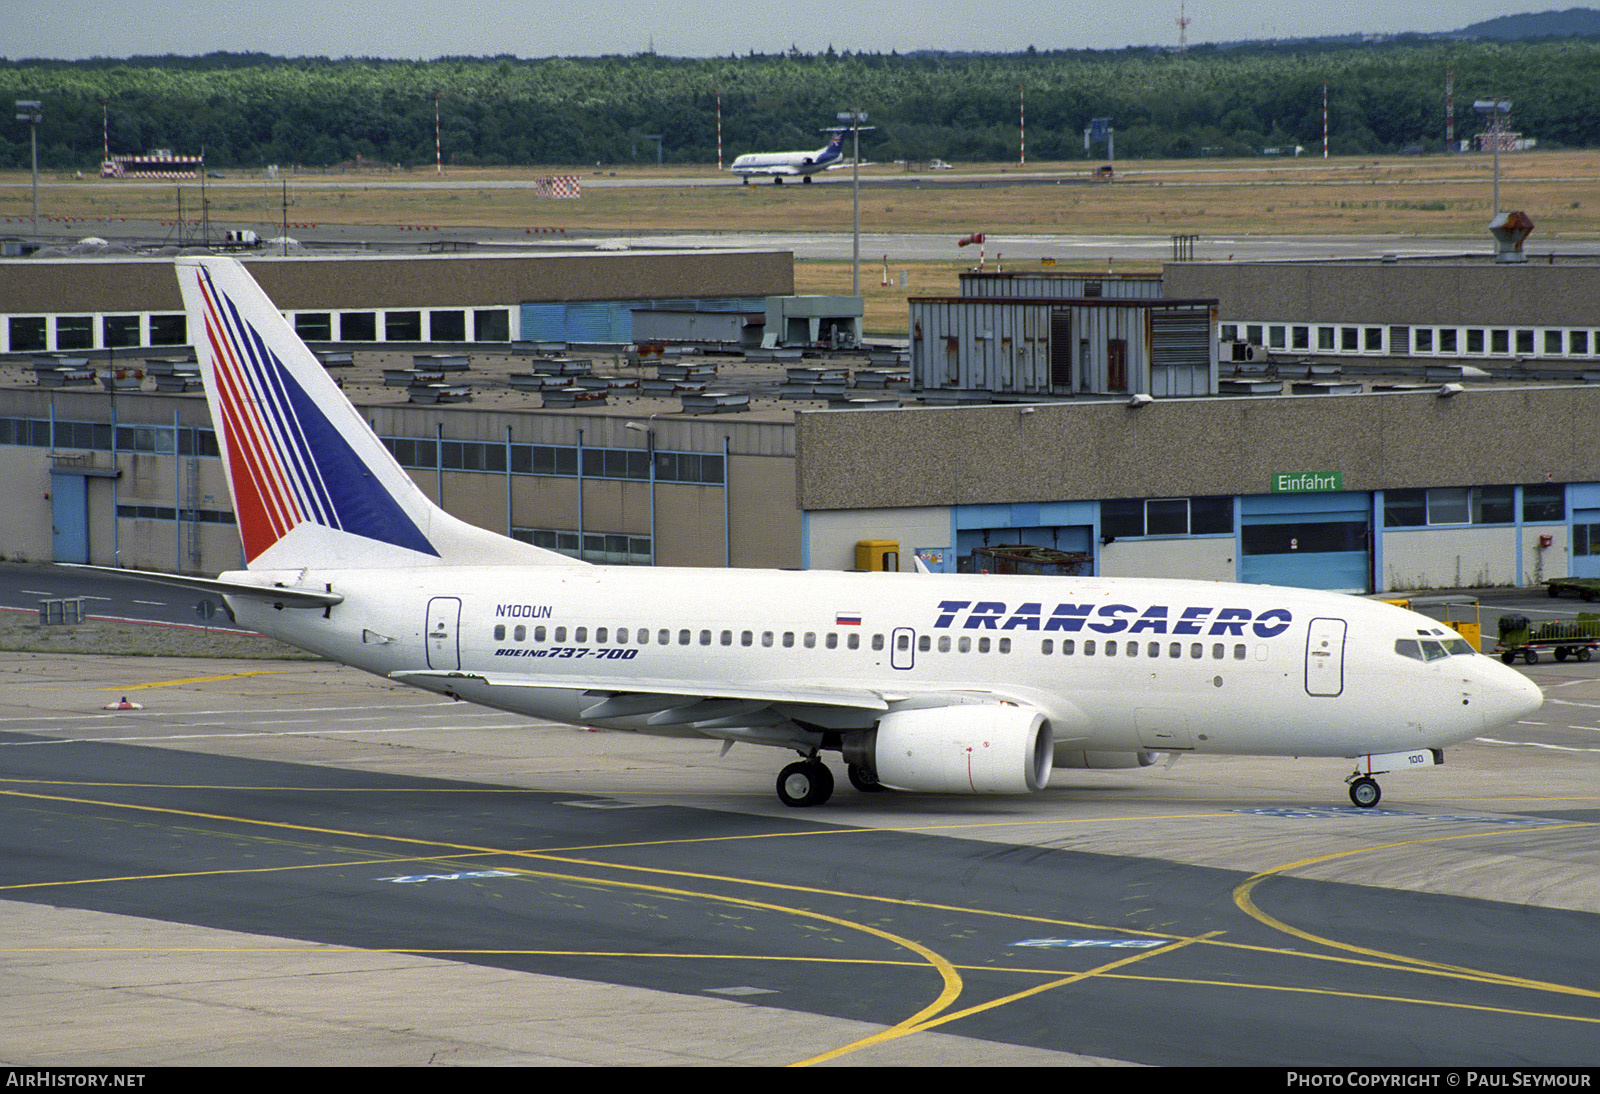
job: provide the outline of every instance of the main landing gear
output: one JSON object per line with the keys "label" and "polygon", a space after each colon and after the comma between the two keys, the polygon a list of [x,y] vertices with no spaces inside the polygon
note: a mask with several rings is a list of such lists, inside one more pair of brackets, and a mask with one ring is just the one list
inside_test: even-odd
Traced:
{"label": "main landing gear", "polygon": [[820,759],[813,757],[786,765],[778,775],[776,786],[778,796],[785,805],[792,807],[806,807],[824,804],[831,797],[834,787],[833,774]]}
{"label": "main landing gear", "polygon": [[[833,774],[819,757],[813,756],[790,764],[783,768],[777,779],[776,786],[778,796],[785,805],[792,807],[820,806],[831,798],[835,783]],[[849,782],[857,790],[864,793],[883,792],[886,788],[879,782],[875,771],[861,764],[850,763],[847,768]]]}

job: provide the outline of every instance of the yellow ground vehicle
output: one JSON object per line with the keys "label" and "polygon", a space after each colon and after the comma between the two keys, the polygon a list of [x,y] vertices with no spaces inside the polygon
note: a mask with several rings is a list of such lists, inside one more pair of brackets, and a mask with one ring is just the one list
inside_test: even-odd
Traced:
{"label": "yellow ground vehicle", "polygon": [[1382,598],[1384,602],[1411,610],[1427,612],[1430,608],[1443,608],[1442,622],[1462,635],[1474,648],[1482,652],[1481,606],[1476,598],[1447,596],[1425,596],[1413,598]]}

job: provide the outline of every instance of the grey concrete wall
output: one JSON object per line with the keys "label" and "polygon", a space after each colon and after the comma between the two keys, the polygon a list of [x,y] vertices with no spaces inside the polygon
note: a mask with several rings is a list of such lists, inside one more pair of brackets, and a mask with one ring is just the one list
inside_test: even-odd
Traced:
{"label": "grey concrete wall", "polygon": [[[785,252],[665,252],[490,255],[486,256],[295,257],[247,259],[248,270],[280,309],[431,307],[504,305],[527,301],[564,301],[784,295],[793,294],[792,254]],[[171,260],[18,260],[0,260],[0,312],[11,314],[183,311]]]}
{"label": "grey concrete wall", "polygon": [[1495,265],[1487,256],[1487,239],[1483,259],[1459,263],[1254,263],[1250,264],[1170,263],[1163,267],[1167,297],[1217,299],[1221,321],[1260,320],[1394,324],[1580,326],[1600,324],[1594,303],[1600,299],[1600,265],[1532,262],[1518,265]]}
{"label": "grey concrete wall", "polygon": [[1470,389],[1449,399],[1428,391],[1335,396],[1162,400],[1134,409],[1121,401],[1079,404],[967,407],[854,413],[804,412],[797,420],[799,506],[805,510],[917,506],[1008,501],[1253,494],[1270,493],[1273,472],[1341,472],[1345,490],[1511,483],[1582,482],[1600,480],[1600,447],[1594,443],[1595,422],[1600,421],[1600,387]]}

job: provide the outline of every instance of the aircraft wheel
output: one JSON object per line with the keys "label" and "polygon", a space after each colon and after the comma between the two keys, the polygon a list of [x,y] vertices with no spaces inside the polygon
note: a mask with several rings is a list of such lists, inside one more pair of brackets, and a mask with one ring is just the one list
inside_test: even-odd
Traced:
{"label": "aircraft wheel", "polygon": [[1539,655],[1537,651],[1531,648],[1525,651],[1524,656],[1525,663],[1529,664],[1533,664],[1537,663],[1539,659]]}
{"label": "aircraft wheel", "polygon": [[1370,777],[1363,776],[1351,783],[1349,790],[1350,800],[1357,806],[1363,808],[1371,808],[1377,805],[1381,798],[1381,789],[1378,783]]}
{"label": "aircraft wheel", "polygon": [[792,807],[809,807],[823,804],[831,797],[834,781],[830,771],[821,761],[809,760],[795,762],[784,767],[778,777],[776,785],[778,796],[785,805]]}
{"label": "aircraft wheel", "polygon": [[774,177],[773,181],[773,185],[782,185],[783,181],[781,177]]}
{"label": "aircraft wheel", "polygon": [[885,789],[878,780],[876,773],[862,765],[852,763],[847,766],[847,772],[850,783],[859,791],[866,793],[880,792]]}
{"label": "aircraft wheel", "polygon": [[811,176],[807,175],[808,176],[803,176],[803,180],[802,180],[804,184],[811,184],[813,180]]}

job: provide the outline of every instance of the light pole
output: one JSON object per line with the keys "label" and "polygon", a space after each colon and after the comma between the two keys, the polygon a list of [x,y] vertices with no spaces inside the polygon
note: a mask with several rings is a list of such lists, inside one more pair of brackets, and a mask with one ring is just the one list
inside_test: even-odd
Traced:
{"label": "light pole", "polygon": [[849,123],[853,136],[853,159],[852,172],[853,204],[852,295],[860,296],[859,162],[859,134],[863,124],[868,119],[865,111],[853,110],[836,114],[837,121]]}
{"label": "light pole", "polygon": [[42,101],[24,101],[18,100],[15,104],[17,111],[17,120],[30,122],[30,138],[32,154],[32,217],[34,238],[38,236],[38,219],[39,211],[38,192],[37,127],[43,116]]}
{"label": "light pole", "polygon": [[625,429],[646,433],[649,478],[650,565],[655,566],[657,562],[656,472],[655,445],[655,431],[653,427],[654,412],[643,426],[637,422],[625,422]]}
{"label": "light pole", "polygon": [[1493,190],[1494,216],[1498,217],[1500,213],[1499,182],[1499,155],[1506,131],[1506,123],[1511,107],[1510,100],[1476,100],[1472,106],[1475,111],[1486,116],[1488,120],[1488,133],[1493,150]]}

